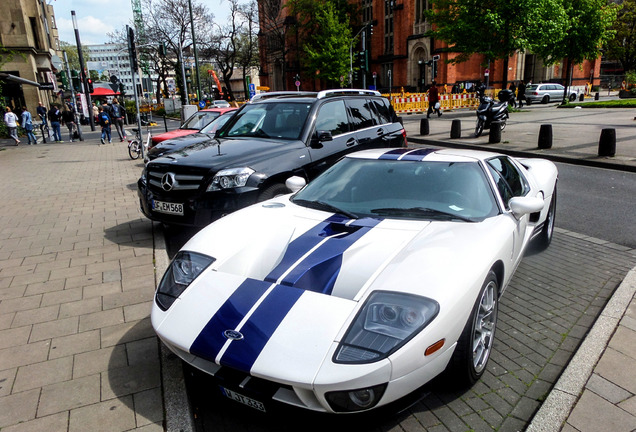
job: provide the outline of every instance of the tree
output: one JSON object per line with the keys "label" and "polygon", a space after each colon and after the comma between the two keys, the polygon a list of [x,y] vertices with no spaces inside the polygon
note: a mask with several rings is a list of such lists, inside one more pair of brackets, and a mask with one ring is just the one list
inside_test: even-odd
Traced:
{"label": "tree", "polygon": [[306,56],[305,68],[310,71],[320,71],[320,77],[335,86],[342,85],[344,78],[348,76],[350,67],[349,52],[351,41],[351,29],[347,16],[340,15],[336,12],[334,3],[328,2],[319,4],[323,7],[316,11],[314,19],[321,31],[316,33],[303,45]]}
{"label": "tree", "polygon": [[246,78],[250,69],[259,66],[258,37],[258,10],[256,1],[250,0],[250,2],[239,7],[239,12],[245,21],[245,25],[239,35],[238,46],[237,64],[242,70],[244,88],[244,92],[246,99],[249,92]]}
{"label": "tree", "polygon": [[615,32],[612,28],[616,18],[618,8],[615,3],[610,3],[606,0],[562,0],[562,7],[566,17],[564,24],[565,35],[561,38],[544,40],[541,44],[532,43],[530,47],[532,51],[542,57],[547,64],[555,63],[563,59],[565,62],[564,66],[566,73],[565,87],[562,102],[566,103],[567,93],[567,87],[570,82],[572,65],[583,63],[585,59],[592,60],[600,56],[602,47],[614,38]]}
{"label": "tree", "polygon": [[[81,70],[77,48],[76,44],[72,44],[64,41],[60,41],[60,50],[66,51],[70,69],[75,70]],[[90,55],[87,48],[84,46],[82,46],[82,53],[84,62],[90,61]]]}
{"label": "tree", "polygon": [[616,33],[615,38],[608,43],[606,55],[609,58],[620,61],[625,71],[636,71],[636,0],[624,0],[622,4],[622,8],[618,11],[616,20],[612,28]]}
{"label": "tree", "polygon": [[533,42],[538,46],[549,40],[560,40],[564,34],[563,24],[565,20],[565,14],[560,6],[561,0],[433,0],[433,7],[423,13],[434,27],[426,35],[447,42],[448,47],[445,51],[456,53],[455,57],[448,59],[449,63],[458,63],[466,61],[474,54],[482,54],[490,61],[500,59],[504,60],[502,81],[504,88],[507,84],[508,58],[519,51],[524,52]]}
{"label": "tree", "polygon": [[345,0],[327,0],[319,2],[312,0],[289,0],[287,4],[290,14],[296,18],[296,24],[293,28],[296,32],[296,46],[302,46],[304,50],[298,50],[296,69],[312,76],[319,71],[321,79],[325,79],[331,86],[341,86],[340,78],[348,76],[350,65],[349,48],[353,41],[351,35],[351,17],[355,15],[357,6]]}

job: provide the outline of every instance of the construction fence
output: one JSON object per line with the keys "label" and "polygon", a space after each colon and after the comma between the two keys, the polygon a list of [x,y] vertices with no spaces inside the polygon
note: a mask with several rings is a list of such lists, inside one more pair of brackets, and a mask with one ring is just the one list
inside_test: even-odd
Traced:
{"label": "construction fence", "polygon": [[[422,113],[427,111],[429,106],[428,95],[425,93],[395,93],[391,94],[383,94],[383,96],[390,100],[394,109],[397,114],[401,114]],[[476,109],[479,105],[479,93],[469,93],[447,94],[439,94],[440,110],[450,110],[462,108],[469,108]],[[488,89],[485,94],[494,98],[496,89]]]}

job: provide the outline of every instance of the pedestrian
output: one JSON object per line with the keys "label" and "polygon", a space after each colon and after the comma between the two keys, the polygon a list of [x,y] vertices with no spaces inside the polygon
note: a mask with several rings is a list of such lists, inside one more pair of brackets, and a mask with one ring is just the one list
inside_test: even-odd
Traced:
{"label": "pedestrian", "polygon": [[18,122],[18,117],[14,114],[8,105],[5,109],[4,121],[6,125],[9,130],[10,137],[14,139],[16,147],[20,142],[17,132]]}
{"label": "pedestrian", "polygon": [[94,120],[95,123],[99,123],[98,120],[99,110],[95,103],[93,101],[92,106],[92,112]]}
{"label": "pedestrian", "polygon": [[77,125],[75,119],[75,112],[70,104],[66,104],[62,113],[62,119],[64,123],[67,127],[69,132],[69,138],[70,142],[74,142],[74,135]]}
{"label": "pedestrian", "polygon": [[36,112],[40,118],[43,125],[48,126],[47,119],[47,110],[46,108],[40,100],[38,103],[38,107],[36,108]]}
{"label": "pedestrian", "polygon": [[520,81],[517,90],[517,97],[519,108],[523,107],[523,103],[526,99],[526,95],[525,94],[526,90],[526,86],[524,82],[525,81]]}
{"label": "pedestrian", "polygon": [[117,131],[122,143],[126,138],[126,133],[124,127],[124,115],[125,111],[123,107],[119,104],[117,98],[113,98],[111,109],[112,113],[112,120],[115,125]]}
{"label": "pedestrian", "polygon": [[33,144],[37,144],[37,139],[33,132],[33,119],[31,113],[28,111],[26,106],[24,106],[21,116],[21,124],[22,128],[26,131],[29,145]]}
{"label": "pedestrian", "polygon": [[61,138],[61,122],[62,118],[59,108],[56,104],[53,104],[48,112],[48,118],[51,124],[51,128],[53,132],[53,137],[55,142],[59,142],[59,143],[63,142]]}
{"label": "pedestrian", "polygon": [[436,112],[439,118],[442,114],[440,109],[439,98],[439,92],[436,86],[436,81],[432,81],[432,84],[428,92],[428,100],[429,104],[427,114],[427,118],[430,118],[431,113]]}
{"label": "pedestrian", "polygon": [[98,109],[99,114],[98,115],[98,122],[102,129],[101,140],[101,144],[105,144],[105,138],[107,138],[109,143],[111,143],[111,126],[112,122],[111,118],[105,110],[103,106],[100,106]]}

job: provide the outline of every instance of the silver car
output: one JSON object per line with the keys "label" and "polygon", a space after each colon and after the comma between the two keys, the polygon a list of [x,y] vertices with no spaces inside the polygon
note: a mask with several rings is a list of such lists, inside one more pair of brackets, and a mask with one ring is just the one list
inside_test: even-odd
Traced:
{"label": "silver car", "polygon": [[[533,102],[540,102],[544,104],[551,102],[560,102],[563,98],[564,90],[564,86],[554,83],[547,83],[543,84],[532,84],[527,86],[525,94],[526,96],[527,104],[531,104]],[[568,97],[569,101],[573,101],[577,98],[577,92],[570,89],[568,91]]]}

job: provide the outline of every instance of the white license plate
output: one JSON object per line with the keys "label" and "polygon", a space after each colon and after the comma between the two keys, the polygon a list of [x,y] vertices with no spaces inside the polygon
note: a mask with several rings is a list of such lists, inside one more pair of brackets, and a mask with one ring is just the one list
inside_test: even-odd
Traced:
{"label": "white license plate", "polygon": [[228,389],[221,387],[223,394],[227,397],[233,400],[263,412],[266,412],[265,407],[262,403],[253,399],[240,394]]}
{"label": "white license plate", "polygon": [[184,214],[183,203],[177,203],[165,202],[153,200],[152,203],[152,208],[154,211],[169,214],[182,215]]}

